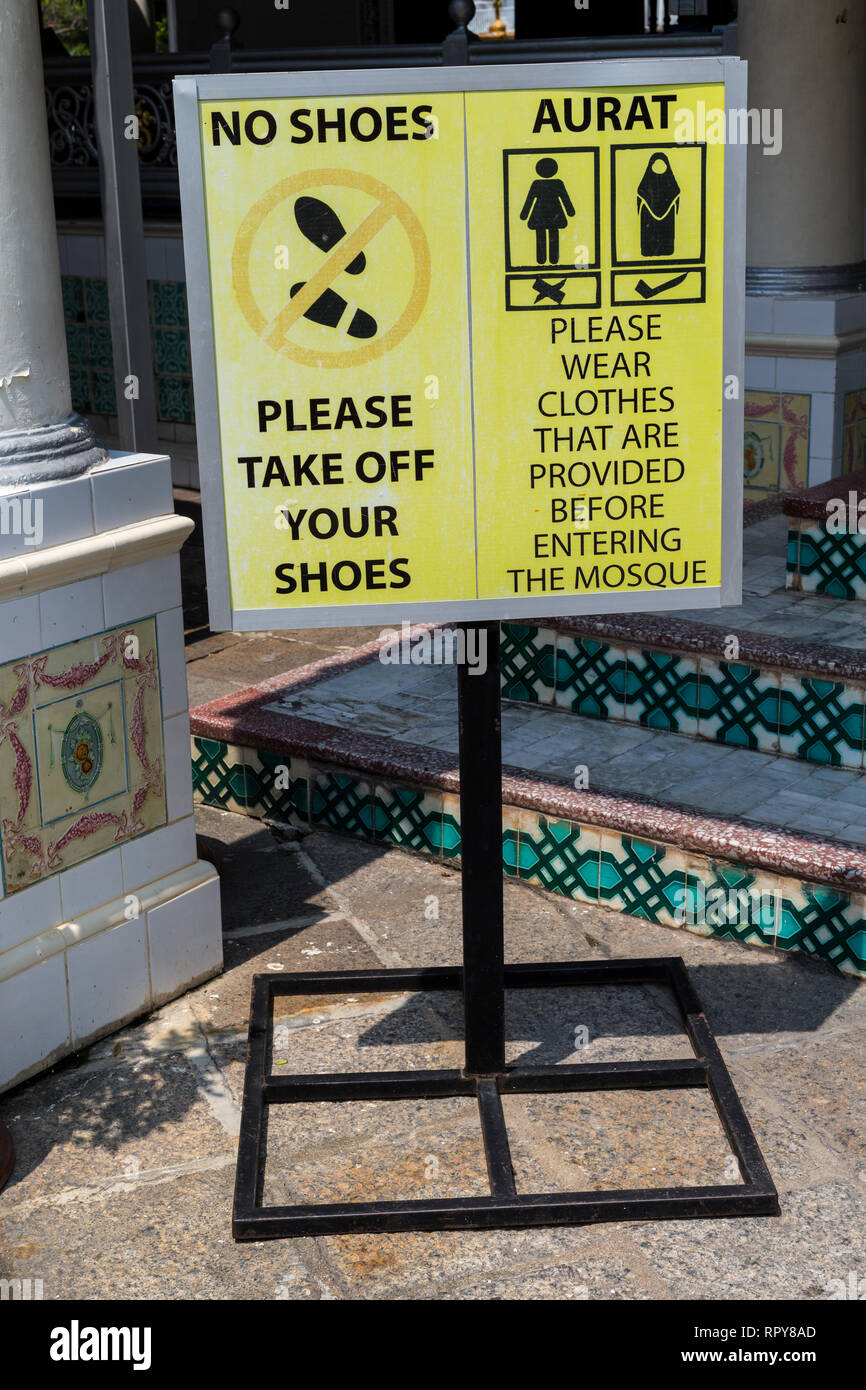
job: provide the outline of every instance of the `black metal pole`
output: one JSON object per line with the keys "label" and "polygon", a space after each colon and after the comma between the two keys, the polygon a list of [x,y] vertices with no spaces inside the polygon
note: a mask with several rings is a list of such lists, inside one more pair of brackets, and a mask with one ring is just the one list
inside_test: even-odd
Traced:
{"label": "black metal pole", "polygon": [[[465,1071],[471,1074],[489,1075],[504,1071],[504,930],[503,926],[501,740],[499,622],[460,625],[465,644],[458,671],[459,743],[465,1033]],[[465,656],[478,653],[486,658],[486,665],[469,666]],[[470,642],[478,640],[474,652]]]}

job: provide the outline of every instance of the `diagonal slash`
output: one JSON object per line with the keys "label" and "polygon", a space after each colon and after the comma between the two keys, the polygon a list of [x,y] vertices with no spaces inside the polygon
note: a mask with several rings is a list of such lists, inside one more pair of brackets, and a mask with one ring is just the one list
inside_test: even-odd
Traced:
{"label": "diagonal slash", "polygon": [[277,348],[291,327],[331,284],[336,277],[368,244],[396,212],[396,196],[381,200],[347,238],[339,243],[297,295],[286,304],[269,323],[263,335],[265,341],[273,348]]}

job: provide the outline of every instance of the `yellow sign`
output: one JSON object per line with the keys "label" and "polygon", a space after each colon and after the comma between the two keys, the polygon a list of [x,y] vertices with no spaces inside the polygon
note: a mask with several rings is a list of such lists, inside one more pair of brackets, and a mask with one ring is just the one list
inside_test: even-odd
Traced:
{"label": "yellow sign", "polygon": [[[670,82],[677,64],[666,64],[665,86],[441,91],[367,95],[240,96],[242,77],[197,79],[195,173],[200,185],[212,347],[195,347],[197,410],[202,466],[206,534],[226,542],[209,578],[218,620],[241,628],[394,618],[519,616],[529,613],[654,607],[724,601],[722,538],[723,327],[726,145],[681,138],[686,118],[725,105],[725,82]],[[187,220],[192,157],[182,147],[182,190]]]}

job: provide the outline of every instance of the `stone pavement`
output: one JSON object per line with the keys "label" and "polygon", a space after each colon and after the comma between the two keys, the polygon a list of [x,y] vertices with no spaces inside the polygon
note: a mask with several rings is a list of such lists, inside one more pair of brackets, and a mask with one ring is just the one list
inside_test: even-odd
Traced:
{"label": "stone pavement", "polygon": [[[0,1117],[14,1131],[19,1163],[0,1201],[0,1278],[42,1278],[45,1298],[478,1299],[828,1298],[862,1268],[866,1184],[861,1053],[866,991],[819,964],[680,933],[505,883],[507,958],[531,960],[683,954],[780,1192],[781,1218],[623,1224],[516,1232],[348,1236],[234,1245],[230,1212],[251,976],[267,971],[452,963],[459,958],[460,875],[427,859],[318,832],[303,837],[229,813],[202,809],[199,828],[222,871],[226,973],[0,1099]],[[445,1101],[277,1109],[269,1132],[266,1196],[330,1199],[462,1194],[483,1190],[484,1161],[471,1102]],[[704,1092],[668,1092],[508,1098],[517,1181],[527,1190],[735,1180],[727,1143]],[[275,1020],[276,1059],[303,1070],[457,1065],[462,1019],[457,997],[439,995],[429,1003],[410,997],[298,1000]],[[509,1010],[510,1057],[540,1062],[574,1061],[577,1028],[588,1030],[581,1061],[688,1055],[669,997],[655,987],[522,995]],[[435,898],[439,920],[425,916]]]}
{"label": "stone pavement", "polygon": [[[866,991],[815,961],[698,937],[543,893],[516,881],[505,882],[506,948],[510,961],[682,954],[689,968],[780,1193],[780,1218],[632,1223],[529,1231],[334,1237],[237,1245],[231,1239],[230,1215],[251,977],[273,971],[455,963],[460,953],[460,874],[426,858],[316,831],[306,835],[202,807],[197,813],[203,848],[221,868],[226,970],[221,976],[0,1098],[0,1119],[12,1129],[19,1154],[15,1173],[0,1198],[0,1278],[42,1279],[44,1298],[479,1299],[828,1299],[862,1278],[866,1196],[862,1047]],[[440,1100],[277,1109],[269,1134],[265,1196],[332,1199],[461,1194],[483,1191],[484,1161],[471,1102]],[[735,1181],[728,1144],[704,1092],[667,1092],[506,1098],[517,1181],[524,1190]],[[275,1060],[300,1070],[458,1065],[462,1017],[456,996],[300,999],[275,1018]],[[617,988],[521,994],[508,1010],[509,1059],[543,1062],[688,1056],[670,998],[660,988]],[[189,622],[188,669],[192,705],[370,639],[379,629],[322,630],[241,636],[208,634],[197,614]]]}

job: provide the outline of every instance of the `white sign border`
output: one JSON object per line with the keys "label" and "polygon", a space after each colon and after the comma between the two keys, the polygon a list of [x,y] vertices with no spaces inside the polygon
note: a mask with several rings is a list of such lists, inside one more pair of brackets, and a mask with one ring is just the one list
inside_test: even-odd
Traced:
{"label": "white sign border", "polygon": [[739,399],[723,399],[721,577],[720,587],[480,599],[233,610],[231,606],[200,124],[199,102],[474,91],[641,87],[724,83],[726,112],[746,107],[746,63],[732,56],[676,59],[606,60],[564,63],[197,75],[176,77],[173,82],[184,245],[210,625],[213,630],[251,631],[414,622],[512,620],[543,616],[576,616],[737,606],[742,600],[742,473],[744,385],[746,145],[726,146],[724,202],[723,377],[739,380]]}

